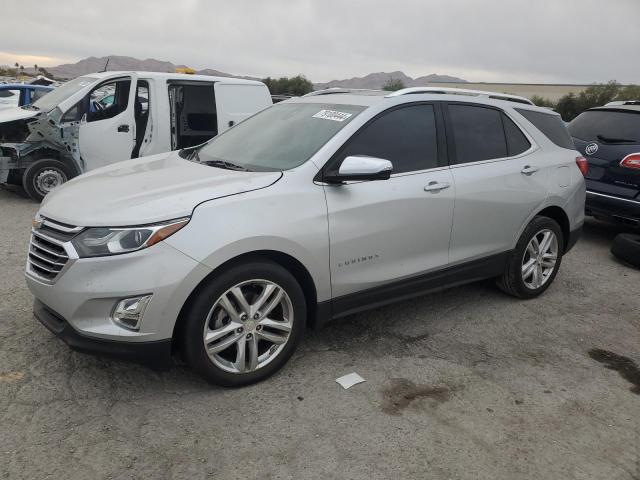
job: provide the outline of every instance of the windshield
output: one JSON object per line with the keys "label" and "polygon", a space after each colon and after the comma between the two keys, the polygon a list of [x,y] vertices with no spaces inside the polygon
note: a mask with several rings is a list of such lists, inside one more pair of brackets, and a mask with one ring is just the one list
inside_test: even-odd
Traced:
{"label": "windshield", "polygon": [[40,98],[31,105],[39,110],[47,112],[53,109],[60,103],[68,98],[80,90],[96,81],[96,78],[92,77],[79,77],[65,83],[51,91],[46,95]]}
{"label": "windshield", "polygon": [[328,141],[363,110],[364,106],[309,103],[281,103],[264,110],[213,139],[199,150],[198,155],[202,163],[211,162],[218,167],[224,162],[242,169],[257,171],[279,171],[294,168],[304,163]]}
{"label": "windshield", "polygon": [[586,141],[598,140],[611,143],[640,141],[640,113],[617,110],[591,110],[581,114],[572,121],[568,127],[569,131],[573,137]]}

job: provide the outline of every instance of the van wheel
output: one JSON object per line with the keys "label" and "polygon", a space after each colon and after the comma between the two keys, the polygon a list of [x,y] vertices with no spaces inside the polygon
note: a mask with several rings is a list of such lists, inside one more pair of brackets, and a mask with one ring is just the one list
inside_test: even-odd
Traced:
{"label": "van wheel", "polygon": [[75,176],[75,171],[70,167],[62,162],[52,159],[42,159],[36,161],[27,167],[23,173],[22,184],[24,189],[31,198],[37,201],[42,201],[45,195],[52,190]]}
{"label": "van wheel", "polygon": [[212,383],[223,386],[243,386],[264,380],[279,370],[293,354],[303,335],[306,322],[306,302],[302,289],[294,277],[283,267],[267,260],[256,260],[230,268],[216,276],[201,288],[190,304],[186,313],[182,352],[189,365]]}
{"label": "van wheel", "polygon": [[550,218],[542,216],[536,216],[525,229],[513,251],[510,255],[504,272],[497,282],[500,289],[510,295],[524,299],[533,298],[541,294],[551,285],[560,267],[564,250],[564,243],[562,231],[557,222]]}

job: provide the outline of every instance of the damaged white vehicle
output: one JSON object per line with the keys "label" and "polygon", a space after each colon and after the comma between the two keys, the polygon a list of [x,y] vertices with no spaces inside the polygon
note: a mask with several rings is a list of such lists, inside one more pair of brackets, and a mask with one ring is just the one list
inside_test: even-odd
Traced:
{"label": "damaged white vehicle", "polygon": [[268,89],[262,82],[240,79],[195,75],[143,72],[101,72],[71,80],[27,107],[6,109],[0,112],[0,183],[20,184],[33,199],[41,200],[49,191],[79,174],[120,161],[199,145],[273,103]]}

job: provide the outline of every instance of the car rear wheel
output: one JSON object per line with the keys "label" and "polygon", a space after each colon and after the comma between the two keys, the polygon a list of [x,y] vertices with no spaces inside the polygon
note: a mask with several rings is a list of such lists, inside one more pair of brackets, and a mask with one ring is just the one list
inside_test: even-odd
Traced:
{"label": "car rear wheel", "polygon": [[201,289],[190,305],[187,312],[183,346],[183,353],[189,365],[213,383],[224,386],[243,386],[266,379],[280,369],[293,354],[302,337],[306,321],[306,305],[303,292],[296,280],[287,270],[275,263],[265,260],[260,260],[234,267],[220,274]]}
{"label": "car rear wheel", "polygon": [[34,162],[24,170],[22,183],[23,187],[27,194],[33,199],[41,202],[45,195],[55,188],[61,185],[75,176],[74,170],[64,163],[54,159],[42,159]]}
{"label": "car rear wheel", "polygon": [[504,292],[519,298],[533,298],[544,292],[554,280],[560,266],[564,249],[564,242],[561,228],[553,219],[542,216],[537,216],[531,221],[522,234],[515,248],[508,259],[505,271],[498,281],[498,285]]}

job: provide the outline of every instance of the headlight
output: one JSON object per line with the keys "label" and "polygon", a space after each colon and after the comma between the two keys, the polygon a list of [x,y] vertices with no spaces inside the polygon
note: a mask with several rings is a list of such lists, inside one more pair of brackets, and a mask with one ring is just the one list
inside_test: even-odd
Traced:
{"label": "headlight", "polygon": [[72,242],[80,258],[113,255],[127,253],[149,247],[165,239],[185,226],[190,218],[183,218],[159,224],[136,227],[124,228],[92,227],[86,230],[75,237]]}

